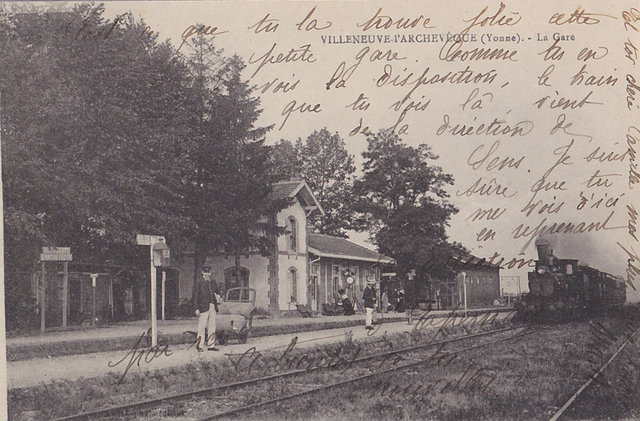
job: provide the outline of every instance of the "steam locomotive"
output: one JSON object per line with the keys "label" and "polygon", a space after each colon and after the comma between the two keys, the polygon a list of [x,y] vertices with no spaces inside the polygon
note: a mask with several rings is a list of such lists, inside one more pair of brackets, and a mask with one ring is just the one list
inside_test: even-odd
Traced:
{"label": "steam locomotive", "polygon": [[560,259],[554,256],[550,242],[544,238],[538,238],[535,244],[538,252],[538,258],[536,262],[535,271],[528,273],[529,292],[519,304],[517,309],[519,318],[530,320],[556,320],[604,310],[603,309],[622,306],[626,299],[626,286],[623,279],[584,265],[579,264],[577,259]]}

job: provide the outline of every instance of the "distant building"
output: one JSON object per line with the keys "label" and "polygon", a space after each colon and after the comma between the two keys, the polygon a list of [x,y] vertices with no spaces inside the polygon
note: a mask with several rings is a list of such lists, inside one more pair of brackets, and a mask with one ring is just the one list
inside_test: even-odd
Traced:
{"label": "distant building", "polygon": [[[495,299],[500,298],[500,285],[499,266],[478,258],[470,254],[465,256],[455,256],[451,262],[456,275],[449,279],[440,279],[432,276],[425,280],[417,280],[413,286],[406,288],[414,295],[406,297],[408,304],[413,300],[435,309],[443,309],[464,308],[465,292],[465,282],[466,284],[466,299],[468,308],[476,308],[492,306]],[[403,288],[403,282],[393,277],[387,284],[391,299],[394,300],[396,296],[395,291]]]}
{"label": "distant building", "polygon": [[455,277],[445,282],[437,282],[432,297],[439,303],[441,307],[452,308],[459,306],[459,308],[464,308],[465,283],[466,281],[466,299],[468,308],[477,308],[481,307],[492,306],[495,299],[500,298],[500,285],[499,266],[481,259],[472,255],[458,256],[454,258],[457,263],[457,268]]}

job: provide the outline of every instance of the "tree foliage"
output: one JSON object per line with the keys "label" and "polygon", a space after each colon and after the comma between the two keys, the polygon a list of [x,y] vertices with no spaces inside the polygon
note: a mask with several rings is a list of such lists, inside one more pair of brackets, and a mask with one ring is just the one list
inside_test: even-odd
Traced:
{"label": "tree foliage", "polygon": [[317,218],[313,223],[314,232],[335,236],[346,237],[346,230],[353,228],[353,218],[354,214],[352,189],[355,170],[354,157],[346,151],[345,143],[338,133],[331,134],[327,128],[311,132],[303,142],[301,138],[293,145],[284,139],[273,147],[277,170],[283,178],[301,176],[306,180],[314,194],[320,203],[325,213],[324,217]]}
{"label": "tree foliage", "polygon": [[240,77],[245,65],[238,56],[225,57],[222,50],[216,49],[208,38],[198,36],[185,43],[183,50],[188,53],[187,64],[191,82],[189,93],[190,129],[181,146],[182,165],[180,169],[185,207],[185,215],[189,221],[187,225],[187,237],[193,240],[195,248],[194,277],[199,271],[199,267],[213,250],[220,249],[235,257],[238,266],[239,255],[258,250],[264,254],[268,253],[268,238],[281,230],[264,216],[274,214],[289,203],[283,200],[273,200],[270,188],[277,180],[270,168],[269,148],[264,143],[264,136],[271,127],[254,127],[262,111],[259,107],[259,99],[253,95],[253,88]]}
{"label": "tree foliage", "polygon": [[[134,244],[136,232],[167,232],[180,225],[179,203],[175,194],[179,185],[172,173],[176,160],[172,152],[185,124],[181,109],[186,101],[184,68],[168,44],[159,44],[155,39],[141,36],[143,22],[137,22],[129,15],[120,16],[117,21],[103,19],[103,6],[79,5],[73,12],[44,14],[4,14],[0,23],[0,66],[3,70],[0,85],[2,93],[2,138],[5,212],[7,221],[8,265],[24,269],[35,260],[40,245],[72,246],[78,259],[100,261],[114,255],[124,259]],[[100,33],[101,37],[84,36]]]}
{"label": "tree foliage", "polygon": [[198,264],[214,249],[221,246],[234,256],[255,248],[265,250],[265,235],[279,230],[263,217],[287,204],[272,200],[271,187],[276,177],[270,169],[269,148],[264,145],[264,136],[270,127],[254,127],[261,112],[258,99],[241,76],[244,65],[238,56],[227,57],[202,36],[190,38],[180,52],[145,29],[145,23],[127,14],[106,20],[103,6],[82,4],[65,13],[1,13],[0,18],[0,76],[5,222],[5,257],[9,271],[29,270],[34,266],[41,246],[72,246],[74,260],[95,263],[114,262],[147,268],[148,257],[135,244],[135,233],[166,235],[175,252],[195,243]]}
{"label": "tree foliage", "polygon": [[377,134],[368,136],[368,149],[362,154],[364,159],[362,176],[354,183],[354,190],[359,199],[356,206],[360,214],[359,220],[362,226],[370,231],[372,239],[377,246],[380,252],[395,258],[401,274],[416,268],[422,275],[429,274],[447,277],[450,273],[448,263],[452,252],[460,246],[448,244],[446,230],[451,215],[457,212],[456,208],[447,201],[446,186],[453,184],[453,177],[432,162],[438,158],[425,143],[414,147],[406,145],[399,136],[389,130],[381,130]]}

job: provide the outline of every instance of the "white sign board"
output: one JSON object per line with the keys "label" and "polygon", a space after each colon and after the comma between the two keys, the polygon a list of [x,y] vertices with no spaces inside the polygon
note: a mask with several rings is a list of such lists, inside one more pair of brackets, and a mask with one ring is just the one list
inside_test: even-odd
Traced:
{"label": "white sign board", "polygon": [[152,245],[161,242],[165,243],[165,237],[163,236],[153,235],[137,234],[136,239],[138,245]]}
{"label": "white sign board", "polygon": [[70,247],[43,247],[42,252],[40,256],[40,261],[72,261],[72,256]]}

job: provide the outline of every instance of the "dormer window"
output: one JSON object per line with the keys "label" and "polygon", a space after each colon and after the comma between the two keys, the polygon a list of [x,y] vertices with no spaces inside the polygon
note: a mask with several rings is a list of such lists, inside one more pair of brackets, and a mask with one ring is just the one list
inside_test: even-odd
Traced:
{"label": "dormer window", "polygon": [[297,251],[297,244],[298,246],[297,237],[297,220],[293,217],[289,217],[287,220],[288,242],[288,247],[289,251],[293,251],[293,252]]}

